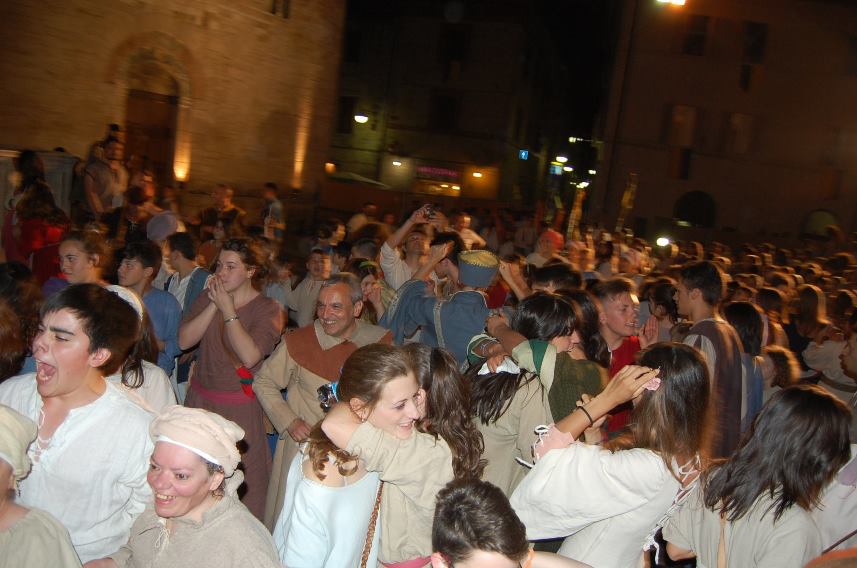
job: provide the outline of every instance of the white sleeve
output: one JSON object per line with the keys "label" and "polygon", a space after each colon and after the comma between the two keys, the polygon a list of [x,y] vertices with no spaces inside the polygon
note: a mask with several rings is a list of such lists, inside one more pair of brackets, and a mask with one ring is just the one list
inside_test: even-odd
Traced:
{"label": "white sleeve", "polygon": [[140,389],[140,394],[156,414],[160,414],[167,406],[177,405],[177,399],[169,379],[164,371],[159,366],[147,362],[143,362],[144,376],[144,381],[143,385]]}
{"label": "white sleeve", "polygon": [[816,341],[812,341],[803,352],[803,358],[808,367],[812,369],[823,373],[830,378],[837,378],[841,369],[840,356],[845,345],[844,341],[828,340],[819,345]]}
{"label": "white sleeve", "polygon": [[385,279],[390,287],[396,290],[411,278],[407,266],[397,250],[391,247],[385,242],[381,245],[379,263],[383,271]]}
{"label": "white sleeve", "polygon": [[696,334],[692,334],[685,337],[684,344],[695,348],[703,354],[708,368],[710,381],[714,381],[716,365],[716,352],[713,344],[710,339],[702,335]]}
{"label": "white sleeve", "polygon": [[635,449],[614,452],[577,442],[567,448],[552,450],[543,457],[517,487],[509,501],[526,527],[528,540],[565,537],[599,520],[625,513],[644,505],[657,495],[669,474],[661,458],[649,450]]}

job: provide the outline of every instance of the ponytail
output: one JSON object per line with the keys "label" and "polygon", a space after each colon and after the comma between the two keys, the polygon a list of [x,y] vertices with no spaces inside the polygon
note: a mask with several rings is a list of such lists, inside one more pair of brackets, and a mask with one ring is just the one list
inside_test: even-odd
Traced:
{"label": "ponytail", "polygon": [[144,382],[144,375],[142,363],[145,360],[157,365],[158,349],[152,323],[147,312],[144,311],[140,327],[141,331],[140,336],[133,345],[129,354],[120,368],[122,384],[131,389],[140,388]]}

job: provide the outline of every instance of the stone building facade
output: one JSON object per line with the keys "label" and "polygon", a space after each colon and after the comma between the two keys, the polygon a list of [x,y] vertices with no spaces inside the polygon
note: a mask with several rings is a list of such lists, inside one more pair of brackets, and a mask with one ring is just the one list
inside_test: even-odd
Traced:
{"label": "stone building facade", "polygon": [[25,0],[0,3],[0,77],[0,147],[47,150],[59,146],[84,159],[92,143],[103,137],[107,123],[117,123],[127,127],[128,151],[148,155],[163,183],[184,182],[183,204],[192,210],[202,205],[213,183],[225,182],[235,186],[239,202],[251,207],[264,181],[314,192],[321,177],[331,136],[345,8],[344,0],[295,1],[283,0],[50,0],[46,2]]}
{"label": "stone building facade", "polygon": [[615,221],[630,179],[637,179],[636,199],[626,224],[651,235],[667,229],[674,220],[697,227],[692,236],[730,240],[794,237],[803,232],[823,231],[825,224],[836,224],[846,231],[857,230],[857,116],[853,110],[857,89],[857,14],[853,2],[780,0],[693,0],[682,6],[645,1],[626,0],[623,25],[603,131],[595,133],[605,144],[592,197],[593,218]]}

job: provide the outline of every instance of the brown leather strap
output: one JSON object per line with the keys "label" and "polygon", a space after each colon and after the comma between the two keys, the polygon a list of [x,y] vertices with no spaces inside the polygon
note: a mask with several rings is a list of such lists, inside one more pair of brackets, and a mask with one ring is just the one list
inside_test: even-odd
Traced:
{"label": "brown leather strap", "polygon": [[368,559],[370,554],[376,528],[378,515],[380,506],[384,482],[382,481],[379,486],[373,511],[370,517],[367,533],[366,541],[365,541],[361,558],[360,568],[367,568]]}

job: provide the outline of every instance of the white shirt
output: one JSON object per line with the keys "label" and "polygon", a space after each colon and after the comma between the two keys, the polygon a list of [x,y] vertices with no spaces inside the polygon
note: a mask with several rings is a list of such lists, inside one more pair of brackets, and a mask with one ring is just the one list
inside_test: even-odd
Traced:
{"label": "white shirt", "polygon": [[[104,394],[90,404],[71,410],[36,462],[36,442],[30,446],[29,454],[34,463],[30,475],[20,482],[20,504],[45,510],[58,519],[68,530],[73,544],[82,562],[104,557],[114,552],[127,542],[132,524],[136,518],[153,499],[146,477],[153,445],[147,432],[153,416],[122,394],[120,390],[108,381]],[[38,423],[43,402],[37,390],[34,372],[8,379],[0,385],[0,403],[7,405]]]}
{"label": "white shirt", "polygon": [[185,278],[177,277],[168,281],[168,290],[177,300],[182,307],[184,304],[188,286],[192,276],[200,267],[196,266]]}
{"label": "white shirt", "polygon": [[527,536],[530,540],[561,537],[567,537],[559,551],[562,555],[596,567],[624,568],[642,566],[642,550],[648,534],[672,504],[680,488],[680,484],[669,471],[660,456],[647,449],[634,449],[612,452],[598,447],[576,442],[567,448],[550,450],[535,466],[517,487],[509,501],[527,529]]}
{"label": "white shirt", "polygon": [[[820,501],[821,506],[812,510],[812,514],[822,535],[822,546],[826,548],[844,537],[856,528],[854,521],[857,517],[857,489],[852,485],[846,485],[839,474],[830,484],[822,494]],[[857,534],[837,546],[836,551],[857,546]],[[851,460],[857,459],[857,444],[851,444]],[[852,469],[856,466],[850,462],[844,468]]]}
{"label": "white shirt", "polygon": [[464,228],[459,231],[457,231],[463,242],[466,250],[471,250],[475,243],[479,247],[483,247],[486,245],[486,241],[474,231],[469,228]]}
{"label": "white shirt", "polygon": [[105,378],[114,385],[131,400],[156,415],[161,413],[167,406],[177,405],[176,395],[172,388],[171,382],[165,372],[158,366],[148,361],[142,361],[143,383],[140,387],[132,389],[121,383],[121,373],[116,373]]}
{"label": "white shirt", "polygon": [[390,247],[385,241],[380,248],[379,263],[384,275],[384,277],[389,286],[395,290],[399,288],[406,282],[412,278],[414,272],[401,256],[398,249]]}
{"label": "white shirt", "polygon": [[175,272],[167,268],[167,259],[163,258],[159,271],[155,277],[152,282],[152,287],[161,290],[163,290],[166,283],[169,277]]}
{"label": "white shirt", "polygon": [[290,311],[296,312],[295,321],[298,327],[303,327],[312,323],[315,319],[317,306],[317,302],[323,281],[314,280],[308,275],[292,290],[288,284],[282,287],[283,292],[284,304]]}
{"label": "white shirt", "polygon": [[[287,478],[284,506],[273,531],[274,540],[281,562],[291,568],[339,568],[349,566],[359,566],[367,535],[368,525],[374,506],[380,481],[378,473],[370,472],[351,484],[340,487],[327,486],[307,478],[303,472],[304,454],[298,453],[292,461]],[[376,566],[381,530],[376,527],[367,566]]]}

